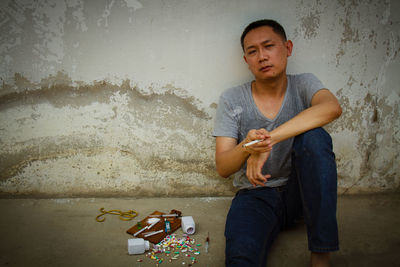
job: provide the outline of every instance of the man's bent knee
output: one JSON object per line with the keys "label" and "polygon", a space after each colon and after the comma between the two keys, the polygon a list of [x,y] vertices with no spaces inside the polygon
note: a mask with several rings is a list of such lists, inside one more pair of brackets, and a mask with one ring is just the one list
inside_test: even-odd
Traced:
{"label": "man's bent knee", "polygon": [[303,151],[307,151],[310,153],[326,150],[332,150],[332,139],[330,135],[323,128],[319,127],[308,131],[301,134],[295,137],[293,147],[295,151],[301,154]]}

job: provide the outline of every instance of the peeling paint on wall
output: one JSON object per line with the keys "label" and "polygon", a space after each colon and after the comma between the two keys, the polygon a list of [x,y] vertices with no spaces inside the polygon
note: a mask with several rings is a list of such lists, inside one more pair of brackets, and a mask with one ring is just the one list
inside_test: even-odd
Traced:
{"label": "peeling paint on wall", "polygon": [[[343,90],[339,90],[338,94],[340,103],[342,104],[343,112],[342,117],[328,127],[329,131],[334,132],[339,176],[339,186],[341,193],[369,192],[389,191],[398,188],[399,180],[398,171],[399,173],[399,126],[391,124],[396,121],[400,110],[398,102],[394,107],[388,105],[388,99],[378,99],[378,97],[369,94],[361,101],[351,105],[348,98],[343,95]],[[392,129],[390,125],[394,126]]]}
{"label": "peeling paint on wall", "polygon": [[[309,41],[299,51],[306,54],[306,58],[316,55],[325,55],[320,59],[328,64],[319,64],[322,69],[321,73],[335,74],[328,88],[332,89],[338,97],[343,109],[343,116],[326,128],[333,134],[337,157],[339,176],[339,192],[344,193],[373,192],[399,190],[399,118],[399,98],[400,92],[398,75],[394,75],[395,70],[399,71],[400,66],[398,57],[399,43],[399,15],[400,7],[396,1],[354,1],[297,1],[297,9],[296,16],[300,22],[294,29],[295,43]],[[315,54],[308,53],[307,45],[314,47],[310,50]]]}
{"label": "peeling paint on wall", "polygon": [[400,2],[393,0],[317,0],[249,1],[241,0],[167,1],[114,0],[94,1],[77,0],[67,1],[44,0],[32,1],[0,1],[0,193],[4,195],[142,195],[232,195],[231,181],[218,177],[214,165],[214,140],[211,134],[218,95],[227,88],[248,81],[251,77],[241,59],[239,36],[244,26],[256,19],[267,18],[278,19],[286,28],[288,37],[294,41],[294,52],[289,61],[289,73],[314,72],[338,98],[343,108],[342,117],[326,127],[333,137],[338,167],[340,193],[400,191],[400,122],[398,118],[400,111]]}
{"label": "peeling paint on wall", "polygon": [[[53,194],[117,193],[128,194],[133,191],[145,195],[183,195],[193,193],[202,195],[227,193],[216,189],[223,181],[216,176],[213,160],[213,140],[209,138],[211,118],[206,112],[197,108],[190,97],[177,96],[174,92],[182,90],[167,85],[164,94],[144,94],[137,88],[132,88],[129,81],[124,82],[121,86],[100,82],[75,88],[66,83],[66,75],[59,74],[59,83],[41,84],[41,89],[8,94],[0,97],[1,145],[2,149],[0,187],[6,193]],[[17,79],[28,82],[22,75],[16,75]]]}
{"label": "peeling paint on wall", "polygon": [[304,1],[300,1],[297,5],[298,15],[300,22],[300,26],[295,29],[295,36],[302,35],[307,39],[311,39],[316,37],[317,35],[320,24],[321,8],[321,1],[316,1],[315,3],[309,4],[304,3]]}

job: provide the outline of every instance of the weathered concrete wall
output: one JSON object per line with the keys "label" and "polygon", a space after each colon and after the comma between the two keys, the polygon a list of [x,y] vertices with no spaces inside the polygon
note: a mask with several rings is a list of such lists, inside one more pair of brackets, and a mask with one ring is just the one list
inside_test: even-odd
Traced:
{"label": "weathered concrete wall", "polygon": [[214,141],[211,134],[218,96],[226,88],[250,80],[251,76],[242,60],[239,39],[242,29],[254,19],[271,18],[280,21],[295,44],[294,53],[290,60],[289,73],[314,72],[338,97],[343,107],[343,117],[327,127],[333,136],[339,171],[339,189],[343,193],[399,190],[400,186],[399,161],[400,45],[400,1],[323,0],[263,1],[229,0],[179,1],[145,0],[68,1],[46,0],[31,1],[17,0],[0,3],[0,142],[0,191],[4,195],[127,195],[224,195],[233,193],[231,182],[218,177],[214,169]]}

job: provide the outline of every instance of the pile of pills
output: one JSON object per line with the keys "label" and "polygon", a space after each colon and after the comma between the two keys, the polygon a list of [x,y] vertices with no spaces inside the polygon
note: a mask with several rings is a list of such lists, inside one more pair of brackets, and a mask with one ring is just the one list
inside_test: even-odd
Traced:
{"label": "pile of pills", "polygon": [[185,235],[181,238],[177,238],[175,234],[171,234],[166,236],[162,241],[155,245],[154,245],[150,252],[145,255],[156,262],[156,266],[158,266],[164,262],[169,262],[182,261],[182,265],[191,266],[197,262],[196,256],[200,254],[199,248],[202,244],[195,244],[195,240],[187,235]]}

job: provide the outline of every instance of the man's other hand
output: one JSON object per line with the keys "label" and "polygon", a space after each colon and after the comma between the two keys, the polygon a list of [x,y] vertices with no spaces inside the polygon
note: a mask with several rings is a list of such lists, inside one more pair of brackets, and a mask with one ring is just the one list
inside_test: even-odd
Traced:
{"label": "man's other hand", "polygon": [[265,175],[262,174],[262,168],[267,160],[270,154],[270,150],[269,152],[259,153],[255,153],[251,154],[247,161],[247,167],[246,174],[251,184],[255,187],[258,185],[263,186],[267,179],[271,177],[269,174]]}

